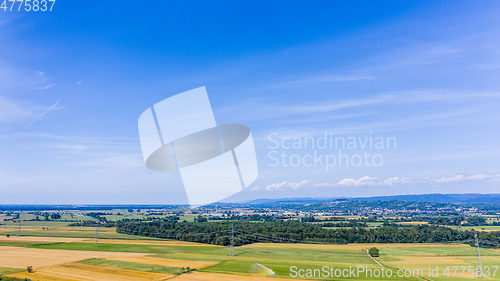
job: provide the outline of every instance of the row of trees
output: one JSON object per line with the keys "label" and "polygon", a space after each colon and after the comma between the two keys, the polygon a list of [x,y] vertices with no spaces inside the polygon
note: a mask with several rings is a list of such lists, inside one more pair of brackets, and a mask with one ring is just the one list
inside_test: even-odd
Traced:
{"label": "row of trees", "polygon": [[81,221],[74,223],[69,224],[68,226],[74,226],[93,227],[97,227],[95,226],[104,227],[115,227],[116,225],[117,224],[113,221],[98,221],[98,222],[91,220],[87,220],[85,221]]}
{"label": "row of trees", "polygon": [[422,217],[421,219],[422,221],[426,221],[432,224],[444,225],[461,226],[480,226],[485,225],[487,224],[487,220],[485,217],[476,215],[474,216],[467,216],[469,217],[461,216],[442,216],[426,217]]}

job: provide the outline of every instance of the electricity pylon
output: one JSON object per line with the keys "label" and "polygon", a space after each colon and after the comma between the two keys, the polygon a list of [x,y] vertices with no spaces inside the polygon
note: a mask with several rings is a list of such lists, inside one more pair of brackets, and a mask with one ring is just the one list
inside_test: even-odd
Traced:
{"label": "electricity pylon", "polygon": [[479,250],[479,246],[477,233],[475,229],[474,228],[475,233],[474,236],[475,240],[476,256],[476,268],[477,278],[481,278],[484,279],[484,277],[482,267],[480,254]]}
{"label": "electricity pylon", "polygon": [[230,256],[234,256],[234,222],[232,222],[231,238],[231,243]]}
{"label": "electricity pylon", "polygon": [[99,227],[98,223],[96,223],[95,234],[95,240],[94,244],[98,244],[98,225]]}

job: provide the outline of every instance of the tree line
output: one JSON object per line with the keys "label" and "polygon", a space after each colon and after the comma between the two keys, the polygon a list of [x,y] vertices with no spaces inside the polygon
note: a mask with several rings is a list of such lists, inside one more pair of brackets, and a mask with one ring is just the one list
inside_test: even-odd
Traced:
{"label": "tree line", "polygon": [[[460,231],[445,227],[433,225],[399,225],[387,223],[380,227],[376,228],[357,227],[336,229],[328,229],[317,224],[303,223],[295,221],[280,221],[253,223],[246,221],[220,222],[182,222],[160,221],[149,222],[127,221],[118,221],[116,224],[118,233],[170,239],[219,245],[230,246],[231,223],[234,223],[234,229],[235,245],[243,245],[258,242],[312,243],[335,243],[339,244],[354,243],[439,243],[472,240],[474,236],[472,231]],[[497,235],[486,236],[490,234],[481,234],[480,238],[499,243],[500,239]]]}

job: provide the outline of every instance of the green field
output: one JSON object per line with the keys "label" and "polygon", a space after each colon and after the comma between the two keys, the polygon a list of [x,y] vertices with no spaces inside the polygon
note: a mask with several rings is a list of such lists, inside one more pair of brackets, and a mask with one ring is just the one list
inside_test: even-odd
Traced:
{"label": "green field", "polygon": [[157,273],[174,274],[180,274],[181,270],[177,267],[173,267],[156,265],[152,265],[148,264],[131,262],[111,260],[92,258],[94,259],[90,259],[79,261],[78,263],[97,266],[114,268],[132,270],[147,272]]}
{"label": "green field", "polygon": [[151,245],[129,244],[107,244],[104,238],[100,243],[96,244],[90,243],[79,243],[75,242],[69,243],[57,243],[29,246],[34,248],[45,249],[74,250],[72,251],[95,251],[118,252],[143,253],[159,254],[178,253],[188,253],[201,252],[217,248],[213,246],[179,246],[171,245],[167,246],[161,245]]}
{"label": "green field", "polygon": [[461,227],[455,226],[446,226],[454,229],[467,230],[475,229],[479,231],[500,231],[500,226],[484,225],[486,226],[459,226]]}
{"label": "green field", "polygon": [[[21,236],[51,237],[84,238],[95,238],[95,228],[91,227],[79,227],[67,226],[73,222],[68,222],[57,220],[53,221],[22,221],[21,230]],[[137,239],[137,237],[131,235],[116,233],[115,228],[100,227],[98,230],[99,234],[99,238],[106,239]],[[19,225],[10,221],[6,221],[0,228],[0,235],[4,236],[8,234],[15,236],[18,234]],[[155,238],[142,237],[141,239],[155,240]]]}

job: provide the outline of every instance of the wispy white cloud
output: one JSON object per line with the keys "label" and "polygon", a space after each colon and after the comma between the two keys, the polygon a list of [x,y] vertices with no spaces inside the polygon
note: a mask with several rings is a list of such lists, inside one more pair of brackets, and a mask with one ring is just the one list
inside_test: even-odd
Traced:
{"label": "wispy white cloud", "polygon": [[295,105],[274,109],[284,112],[288,111],[289,113],[298,114],[319,113],[336,111],[342,109],[352,108],[376,104],[383,103],[393,99],[393,96],[387,95],[382,95],[373,97],[349,100],[325,101],[324,102],[307,105]]}
{"label": "wispy white cloud", "polygon": [[408,182],[410,180],[403,178],[395,177],[387,179],[381,179],[374,177],[365,176],[361,178],[357,180],[356,180],[352,178],[347,178],[343,179],[335,184],[334,186],[347,187],[352,187],[373,186],[390,186],[404,184]]}
{"label": "wispy white cloud", "polygon": [[54,144],[66,144],[70,145],[77,144],[83,144],[91,146],[106,147],[111,147],[134,146],[138,145],[138,140],[133,137],[103,137],[81,136],[74,136],[60,135],[42,132],[19,132],[17,133],[0,135],[0,138],[8,138],[14,141],[16,140],[23,139],[30,140],[30,142],[34,142],[34,138],[35,139],[43,140],[44,143],[48,141]]}
{"label": "wispy white cloud", "polygon": [[436,182],[441,183],[452,183],[456,182],[475,181],[479,181],[487,179],[489,179],[493,176],[485,174],[484,174],[478,174],[474,175],[467,175],[469,176],[463,175],[459,175],[451,177],[443,177],[437,180],[436,181]]}
{"label": "wispy white cloud", "polygon": [[48,108],[39,104],[39,102],[35,102],[25,97],[20,97],[12,98],[17,92],[27,92],[45,90],[55,86],[55,83],[47,84],[47,79],[44,72],[39,70],[36,71],[23,69],[6,64],[0,61],[0,91],[2,94],[0,97],[0,123],[25,122],[26,120],[33,119],[29,126],[33,124],[39,119],[51,111],[57,108],[59,100],[53,105]]}
{"label": "wispy white cloud", "polygon": [[114,170],[139,168],[144,166],[142,155],[138,153],[121,153],[116,155],[96,156],[84,161],[77,164],[80,166],[89,167],[93,168]]}
{"label": "wispy white cloud", "polygon": [[310,81],[314,83],[317,82],[327,82],[346,81],[350,81],[369,80],[373,80],[377,79],[377,78],[373,76],[359,75],[325,75],[316,77],[310,79]]}
{"label": "wispy white cloud", "polygon": [[438,179],[434,179],[424,178],[423,179],[409,178],[391,177],[393,178],[382,179],[374,177],[365,176],[357,180],[350,178],[346,178],[339,181],[333,186],[350,187],[375,186],[392,186],[410,184],[444,184],[461,182],[474,181],[483,181],[492,179],[495,175],[483,173],[482,174],[468,175],[464,175],[462,174],[450,177],[443,177]]}
{"label": "wispy white cloud", "polygon": [[366,71],[370,69],[377,70],[392,69],[390,70],[399,69],[410,67],[432,65],[440,64],[454,59],[462,55],[465,51],[462,46],[452,42],[448,42],[446,43],[422,43],[400,48],[394,53],[384,55],[379,58],[380,62],[373,65],[365,70]]}
{"label": "wispy white cloud", "polygon": [[51,84],[50,84],[43,86],[39,89],[44,90],[45,90],[53,87],[57,84],[53,83]]}
{"label": "wispy white cloud", "polygon": [[0,96],[0,123],[12,122],[32,116],[32,114],[31,110],[27,110],[22,107],[18,102]]}
{"label": "wispy white cloud", "polygon": [[51,111],[52,111],[56,109],[60,101],[60,97],[55,103],[39,115],[27,126],[32,126],[33,124],[37,122],[37,120],[38,120]]}
{"label": "wispy white cloud", "polygon": [[[306,180],[299,182],[288,182],[286,181],[278,183],[274,183],[266,186],[263,190],[270,191],[278,191],[293,190],[297,190],[305,186],[310,182]],[[257,190],[261,190],[259,187],[255,187],[251,189],[254,191]]]}
{"label": "wispy white cloud", "polygon": [[318,75],[303,77],[299,77],[290,80],[278,82],[272,82],[266,85],[267,87],[272,88],[278,88],[301,87],[317,83],[332,82],[344,82],[366,80],[373,80],[378,79],[374,76],[364,75],[351,75],[329,74],[316,74]]}
{"label": "wispy white cloud", "polygon": [[[492,108],[497,107],[500,102],[500,92],[484,91],[466,91],[460,92],[441,89],[430,89],[426,90],[396,91],[370,95],[362,98],[350,99],[329,99],[313,102],[302,101],[298,103],[263,99],[246,101],[242,103],[223,108],[215,109],[220,115],[243,116],[242,122],[255,122],[264,121],[267,127],[274,125],[284,124],[288,130],[306,121],[316,126],[321,126],[323,132],[325,123],[339,116],[343,119],[352,119],[359,126],[361,131],[388,130],[395,130],[433,126],[457,122],[466,117],[471,121],[482,122],[476,118],[481,118],[485,121],[491,120]],[[390,107],[402,110],[407,109],[401,117],[396,119],[392,118],[384,119],[385,115],[381,113],[386,111]],[[364,119],[362,123],[356,121],[355,119],[369,114],[374,116],[368,120]],[[440,110],[429,110],[429,105],[434,105],[441,104]],[[354,128],[351,121],[348,128]]]}
{"label": "wispy white cloud", "polygon": [[46,77],[44,72],[37,70],[27,69],[17,66],[6,63],[0,60],[0,90],[2,90],[2,94],[5,96],[8,92],[13,91],[20,91],[25,90],[29,91],[36,90],[43,90],[42,88],[46,87],[51,85]]}
{"label": "wispy white cloud", "polygon": [[54,148],[55,148],[71,150],[76,151],[86,151],[89,147],[88,145],[80,144],[62,143],[54,143],[54,144],[47,145]]}
{"label": "wispy white cloud", "polygon": [[332,183],[328,181],[316,183],[306,180],[299,182],[290,182],[286,181],[277,183],[270,184],[264,188],[255,187],[250,190],[255,191],[259,190],[272,191],[283,191],[320,188],[341,187],[351,187],[374,186],[390,186],[404,184],[409,182],[409,179],[396,177],[385,179],[380,179],[373,177],[365,176],[357,180],[350,178],[346,178],[341,180],[336,183]]}
{"label": "wispy white cloud", "polygon": [[10,142],[17,141],[17,147],[26,151],[43,151],[45,161],[52,162],[55,166],[57,163],[63,164],[65,169],[72,169],[78,171],[83,170],[101,170],[114,171],[127,169],[134,170],[144,168],[144,161],[140,152],[140,145],[137,139],[132,137],[106,137],[72,136],[58,135],[43,133],[17,133],[13,134],[0,136],[0,138]]}
{"label": "wispy white cloud", "polygon": [[296,190],[330,188],[345,188],[368,187],[391,187],[414,186],[418,186],[419,184],[432,185],[445,185],[455,183],[477,182],[484,181],[492,181],[500,179],[500,174],[482,173],[483,174],[467,175],[462,174],[450,177],[443,177],[438,179],[422,178],[411,178],[399,177],[381,178],[366,176],[364,176],[358,179],[352,178],[345,178],[335,182],[326,181],[322,182],[313,182],[306,180],[299,182],[290,182],[286,181],[277,183],[270,184],[264,188],[255,187],[250,190],[255,191],[285,191]]}

